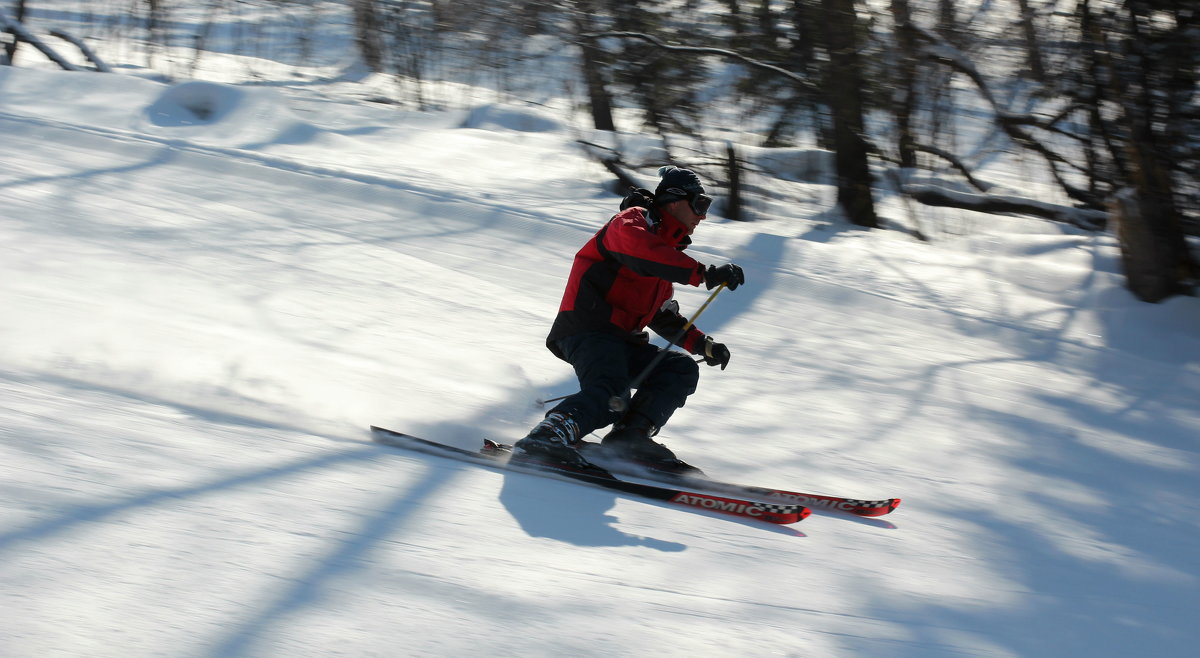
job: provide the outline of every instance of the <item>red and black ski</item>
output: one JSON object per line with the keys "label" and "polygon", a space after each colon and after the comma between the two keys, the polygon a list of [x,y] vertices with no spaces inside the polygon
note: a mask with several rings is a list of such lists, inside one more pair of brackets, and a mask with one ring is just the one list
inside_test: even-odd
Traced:
{"label": "red and black ski", "polygon": [[[894,511],[901,503],[901,498],[867,500],[736,484],[714,480],[704,476],[681,474],[659,471],[638,463],[609,458],[599,444],[594,442],[583,442],[580,451],[588,460],[616,474],[652,480],[659,483],[682,486],[710,493],[740,497],[768,502],[803,505],[809,508],[836,511],[867,517],[882,516]],[[511,451],[511,446],[485,441],[484,453],[490,450],[502,452]]]}
{"label": "red and black ski", "polygon": [[742,518],[778,524],[790,524],[805,519],[812,511],[801,503],[739,499],[707,492],[699,492],[622,480],[602,468],[586,471],[574,470],[567,466],[534,461],[510,459],[511,450],[501,448],[501,444],[490,442],[480,451],[467,450],[371,425],[372,439],[382,444],[460,460],[500,469],[551,477],[562,477],[650,499],[664,501],[683,506],[726,514]]}

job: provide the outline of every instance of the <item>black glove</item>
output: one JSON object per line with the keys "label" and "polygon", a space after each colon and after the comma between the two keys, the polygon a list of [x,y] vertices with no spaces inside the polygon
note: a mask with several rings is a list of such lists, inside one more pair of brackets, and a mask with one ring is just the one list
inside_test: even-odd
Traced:
{"label": "black glove", "polygon": [[703,357],[706,364],[710,366],[715,366],[719,365],[723,371],[728,364],[731,356],[729,349],[722,343],[717,343],[710,337],[706,337],[704,343]]}
{"label": "black glove", "polygon": [[727,285],[728,289],[732,291],[745,282],[744,274],[741,268],[734,264],[730,263],[718,267],[710,265],[704,274],[704,280],[707,289],[711,289],[723,283]]}

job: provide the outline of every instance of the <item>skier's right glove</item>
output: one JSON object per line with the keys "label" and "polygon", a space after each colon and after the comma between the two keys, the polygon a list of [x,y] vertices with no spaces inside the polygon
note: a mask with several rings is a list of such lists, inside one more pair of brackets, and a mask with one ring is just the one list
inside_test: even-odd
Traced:
{"label": "skier's right glove", "polygon": [[704,343],[703,351],[702,355],[706,364],[710,366],[720,366],[723,371],[728,364],[731,356],[728,348],[722,343],[717,343],[710,337],[706,337]]}
{"label": "skier's right glove", "polygon": [[744,274],[741,268],[733,263],[729,263],[721,266],[716,266],[710,265],[704,273],[704,280],[707,289],[711,289],[723,283],[727,285],[728,289],[732,291],[745,282]]}

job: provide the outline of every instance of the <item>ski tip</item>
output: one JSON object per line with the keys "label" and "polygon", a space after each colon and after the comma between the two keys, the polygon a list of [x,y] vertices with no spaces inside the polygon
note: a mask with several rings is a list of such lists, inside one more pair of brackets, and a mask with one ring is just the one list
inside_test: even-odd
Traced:
{"label": "ski tip", "polygon": [[883,505],[881,505],[862,509],[854,512],[858,516],[870,517],[881,516],[889,514],[895,510],[901,503],[901,498],[888,499]]}

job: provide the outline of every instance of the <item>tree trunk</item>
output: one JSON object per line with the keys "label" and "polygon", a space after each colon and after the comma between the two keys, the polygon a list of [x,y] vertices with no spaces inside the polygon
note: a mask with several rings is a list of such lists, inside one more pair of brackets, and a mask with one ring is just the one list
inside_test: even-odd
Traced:
{"label": "tree trunk", "polygon": [[1190,279],[1192,264],[1178,209],[1175,204],[1170,171],[1156,147],[1157,140],[1146,122],[1134,115],[1130,119],[1131,139],[1127,146],[1132,177],[1132,189],[1118,196],[1116,216],[1123,263],[1130,290],[1142,301],[1157,302],[1184,291],[1184,282]]}
{"label": "tree trunk", "polygon": [[1156,303],[1179,292],[1175,279],[1167,266],[1168,259],[1163,257],[1162,243],[1147,218],[1157,216],[1161,210],[1154,206],[1153,199],[1145,199],[1136,190],[1126,189],[1115,197],[1113,205],[1113,220],[1120,246],[1123,268],[1128,288],[1139,300]]}
{"label": "tree trunk", "polygon": [[832,115],[838,195],[838,201],[853,224],[870,228],[879,228],[872,196],[872,183],[868,158],[868,145],[864,137],[862,86],[863,76],[858,54],[856,13],[853,0],[821,0],[826,24],[825,42],[830,58],[826,79],[827,96]]}
{"label": "tree trunk", "polygon": [[[602,57],[603,51],[590,39],[580,38],[581,56],[581,68],[588,95],[589,106],[594,126],[597,130],[615,131],[615,124],[612,113],[612,100],[605,82]],[[593,32],[590,17],[595,8],[590,0],[584,0],[577,3],[577,11],[575,17],[575,27],[577,36]]]}
{"label": "tree trunk", "polygon": [[1026,59],[1030,77],[1035,81],[1044,83],[1047,79],[1040,43],[1034,21],[1034,11],[1029,0],[1018,0],[1020,15],[1019,19],[1026,50]]}
{"label": "tree trunk", "polygon": [[918,58],[917,43],[911,27],[911,11],[907,0],[892,0],[891,6],[897,45],[897,85],[893,92],[895,122],[897,126],[897,148],[901,168],[913,168],[917,167],[916,154],[916,141],[913,134],[912,117],[916,95],[916,70]]}
{"label": "tree trunk", "polygon": [[1170,154],[1170,111],[1163,106],[1163,99],[1169,95],[1162,85],[1162,79],[1161,42],[1154,34],[1143,33],[1139,26],[1139,14],[1149,15],[1148,7],[1138,2],[1130,2],[1128,8],[1129,31],[1125,44],[1126,52],[1120,66],[1124,120],[1128,135],[1125,149],[1128,159],[1127,177],[1132,189],[1122,194],[1117,203],[1118,234],[1129,288],[1141,301],[1156,302],[1183,292],[1196,275],[1196,268],[1187,244],[1172,178]]}
{"label": "tree trunk", "polygon": [[[16,48],[20,40],[17,37],[15,28],[7,31],[12,37],[12,41],[5,46],[6,54],[6,62],[12,64],[14,60]],[[24,19],[26,14],[26,0],[18,0],[14,19],[17,23],[21,23]]]}
{"label": "tree trunk", "polygon": [[376,0],[354,0],[353,9],[355,24],[355,40],[361,56],[368,69],[374,72],[384,71],[384,50],[379,33],[381,27]]}
{"label": "tree trunk", "polygon": [[741,166],[732,142],[726,142],[727,162],[727,173],[729,189],[726,199],[726,210],[725,215],[728,220],[743,221],[741,193]]}

